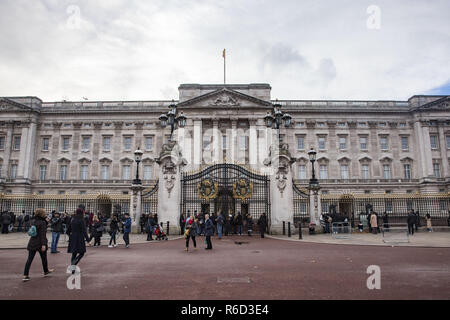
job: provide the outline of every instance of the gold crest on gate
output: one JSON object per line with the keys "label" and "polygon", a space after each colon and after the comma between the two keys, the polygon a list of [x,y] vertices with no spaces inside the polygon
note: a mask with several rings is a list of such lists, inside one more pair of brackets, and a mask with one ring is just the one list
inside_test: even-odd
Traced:
{"label": "gold crest on gate", "polygon": [[233,197],[242,200],[240,201],[244,201],[251,198],[252,196],[253,188],[253,184],[248,181],[248,180],[244,178],[240,178],[237,183],[233,183]]}
{"label": "gold crest on gate", "polygon": [[216,198],[218,194],[218,183],[213,181],[211,178],[207,178],[198,183],[197,188],[199,197],[207,202],[208,202],[212,199]]}

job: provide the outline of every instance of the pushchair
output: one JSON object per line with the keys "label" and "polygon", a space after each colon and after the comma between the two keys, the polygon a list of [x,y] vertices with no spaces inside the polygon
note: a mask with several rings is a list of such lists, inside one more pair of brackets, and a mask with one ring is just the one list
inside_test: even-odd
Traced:
{"label": "pushchair", "polygon": [[156,227],[155,225],[154,234],[156,235],[156,239],[159,240],[168,240],[168,238],[163,229],[158,225]]}

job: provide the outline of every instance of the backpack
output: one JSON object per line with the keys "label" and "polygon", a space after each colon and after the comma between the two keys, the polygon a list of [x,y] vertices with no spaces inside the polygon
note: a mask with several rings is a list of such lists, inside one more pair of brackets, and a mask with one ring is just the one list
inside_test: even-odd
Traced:
{"label": "backpack", "polygon": [[37,230],[35,225],[32,225],[28,231],[28,235],[31,237],[33,237],[37,236]]}

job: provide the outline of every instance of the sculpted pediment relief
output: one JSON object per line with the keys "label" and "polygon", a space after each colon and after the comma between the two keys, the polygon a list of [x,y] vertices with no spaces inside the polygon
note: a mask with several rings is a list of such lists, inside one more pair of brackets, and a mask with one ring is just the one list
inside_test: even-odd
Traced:
{"label": "sculpted pediment relief", "polygon": [[0,98],[0,111],[26,111],[33,110],[33,109],[29,107],[16,102],[9,99],[4,98]]}
{"label": "sculpted pediment relief", "polygon": [[205,108],[223,108],[223,109],[239,107],[250,108],[254,107],[259,108],[269,106],[270,108],[271,103],[249,95],[236,91],[230,89],[224,88],[225,89],[218,90],[189,99],[178,104],[179,107],[188,108],[198,108],[196,107]]}

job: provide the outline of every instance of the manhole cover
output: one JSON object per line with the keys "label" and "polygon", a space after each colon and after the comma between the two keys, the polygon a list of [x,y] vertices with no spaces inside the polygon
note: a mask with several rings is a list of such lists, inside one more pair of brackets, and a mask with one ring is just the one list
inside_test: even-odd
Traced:
{"label": "manhole cover", "polygon": [[250,242],[238,241],[233,242],[238,245],[247,244]]}
{"label": "manhole cover", "polygon": [[250,283],[251,281],[249,277],[242,277],[238,278],[217,278],[217,283]]}

